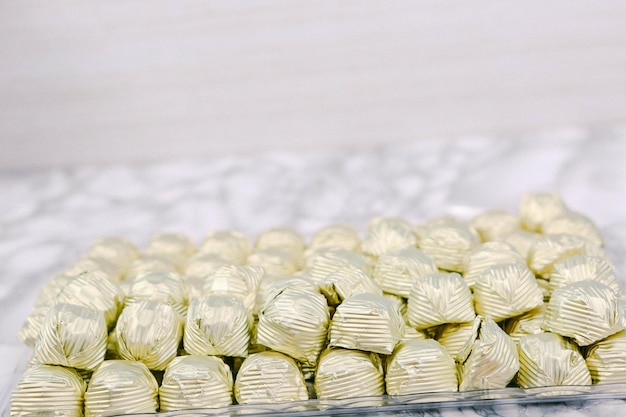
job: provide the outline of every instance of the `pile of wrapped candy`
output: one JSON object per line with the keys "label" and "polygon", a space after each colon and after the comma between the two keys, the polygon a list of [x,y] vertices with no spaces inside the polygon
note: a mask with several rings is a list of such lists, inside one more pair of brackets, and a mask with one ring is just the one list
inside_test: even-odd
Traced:
{"label": "pile of wrapped candy", "polygon": [[626,304],[597,228],[588,218],[567,208],[558,195],[537,193],[523,196],[517,215],[503,210],[486,211],[467,221],[445,216],[416,226],[396,217],[376,217],[369,222],[362,237],[351,225],[332,225],[315,232],[307,246],[302,236],[290,228],[275,228],[261,232],[252,244],[244,234],[234,231],[211,232],[198,247],[186,235],[167,233],[155,235],[141,253],[133,243],[121,238],[105,238],[96,242],[80,260],[45,284],[18,338],[34,349],[32,359],[12,395],[10,416],[43,415],[96,416],[300,401],[315,398],[323,400],[502,388],[515,384],[522,388],[626,382]]}

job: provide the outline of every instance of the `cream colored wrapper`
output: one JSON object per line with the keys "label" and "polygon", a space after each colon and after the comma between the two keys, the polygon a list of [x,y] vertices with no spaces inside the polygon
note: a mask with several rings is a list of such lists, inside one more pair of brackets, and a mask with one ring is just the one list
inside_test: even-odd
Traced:
{"label": "cream colored wrapper", "polygon": [[169,272],[148,272],[132,281],[126,301],[127,306],[135,303],[139,301],[156,301],[169,304],[183,317],[186,317],[188,305],[187,292],[183,281],[177,273]]}
{"label": "cream colored wrapper", "polygon": [[296,273],[299,269],[293,259],[292,255],[286,250],[279,248],[269,248],[265,249],[259,249],[251,253],[247,259],[247,264],[249,265],[263,268],[267,274],[283,277],[287,277]]}
{"label": "cream colored wrapper", "polygon": [[206,277],[211,274],[219,268],[228,265],[228,262],[216,254],[199,252],[189,259],[183,268],[184,272],[182,276],[187,292],[188,299],[199,298],[202,296]]}
{"label": "cream colored wrapper", "polygon": [[53,365],[60,365],[68,367],[90,370],[94,369],[103,362],[106,353],[107,337],[107,326],[101,311],[75,305],[60,303],[51,308],[45,318],[35,346],[34,359],[38,362]]}
{"label": "cream colored wrapper", "polygon": [[167,257],[173,260],[176,266],[180,269],[188,259],[196,253],[196,247],[189,237],[182,233],[160,233],[152,236],[145,251],[145,255],[154,255]]}
{"label": "cream colored wrapper", "polygon": [[76,276],[84,272],[97,271],[104,274],[109,281],[116,282],[123,279],[123,273],[126,268],[126,264],[116,264],[105,258],[90,255],[82,258],[77,261],[67,269],[64,272],[69,275]]}
{"label": "cream colored wrapper", "polygon": [[586,362],[594,384],[619,383],[626,383],[626,331],[621,331],[617,333],[593,344],[586,350]]}
{"label": "cream colored wrapper", "polygon": [[330,305],[337,305],[350,296],[362,293],[369,293],[383,296],[383,292],[377,283],[373,280],[362,270],[350,265],[348,265],[327,276],[319,285],[320,290],[326,297]]}
{"label": "cream colored wrapper", "polygon": [[257,342],[278,352],[284,353],[303,363],[311,365],[316,364],[320,353],[325,344],[330,319],[325,297],[321,294],[303,289],[286,288],[271,298],[266,299],[263,307],[259,314],[259,321],[257,329]]}
{"label": "cream colored wrapper", "polygon": [[225,265],[215,270],[206,277],[203,289],[203,295],[221,294],[241,299],[248,312],[252,315],[256,308],[256,294],[260,283],[263,279],[265,273],[261,268],[254,266]]}
{"label": "cream colored wrapper", "polygon": [[313,236],[307,251],[314,251],[323,248],[341,248],[355,252],[360,252],[361,248],[361,243],[358,232],[351,225],[345,224],[337,224],[335,225],[331,225],[318,230]]}
{"label": "cream colored wrapper", "polygon": [[509,234],[520,229],[521,223],[520,217],[505,210],[496,209],[484,212],[476,216],[471,220],[469,225],[477,231],[482,241],[485,242],[492,241],[500,239]]}
{"label": "cream colored wrapper", "polygon": [[155,413],[158,408],[158,384],[155,378],[143,363],[123,360],[111,360],[103,363],[93,374],[85,395],[85,417],[99,417],[128,414]]}
{"label": "cream colored wrapper", "polygon": [[424,340],[412,340],[401,344],[390,358],[387,366],[386,379],[386,390],[389,395],[404,395],[421,393],[444,392],[454,392],[458,390],[457,372],[455,362],[446,349],[436,341],[431,339]]}
{"label": "cream colored wrapper", "polygon": [[97,240],[89,249],[85,255],[85,258],[92,257],[105,259],[123,269],[130,265],[133,261],[139,258],[139,251],[135,245],[128,239],[116,237],[110,237]]}
{"label": "cream colored wrapper", "polygon": [[593,280],[607,285],[617,293],[621,292],[620,286],[614,273],[613,268],[606,258],[597,256],[579,255],[565,259],[554,264],[549,278],[549,286],[550,292],[557,288],[576,282],[586,280]]}
{"label": "cream colored wrapper", "polygon": [[415,248],[417,245],[417,237],[411,225],[404,220],[396,217],[376,217],[370,220],[366,228],[362,248],[363,252],[375,258],[392,251],[408,248]]}
{"label": "cream colored wrapper", "polygon": [[24,372],[11,395],[10,417],[48,416],[83,417],[83,398],[85,390],[85,384],[79,374],[73,369],[50,365],[35,364]]}
{"label": "cream colored wrapper", "polygon": [[410,325],[419,330],[447,323],[460,323],[472,321],[475,316],[472,295],[469,288],[459,273],[434,273],[421,278],[415,281],[408,300],[407,318]]}
{"label": "cream colored wrapper", "polygon": [[401,340],[400,343],[410,340],[417,340],[428,339],[427,335],[423,332],[419,330],[417,330],[408,325],[405,326],[405,331],[404,335]]}
{"label": "cream colored wrapper", "polygon": [[347,267],[354,267],[361,270],[369,275],[371,268],[369,261],[364,255],[341,248],[325,248],[312,253],[307,259],[307,263],[308,267],[306,271],[309,278],[319,285],[329,276]]}
{"label": "cream colored wrapper", "polygon": [[208,254],[218,256],[226,262],[232,264],[243,265],[251,251],[251,246],[247,237],[242,232],[231,230],[224,231],[216,231],[208,233],[199,248],[199,252],[203,254]]}
{"label": "cream colored wrapper", "polygon": [[434,338],[445,348],[455,361],[461,361],[465,359],[465,357],[461,358],[461,354],[468,340],[475,338],[474,322],[472,320],[471,322],[446,324],[438,327],[435,330]]}
{"label": "cream colored wrapper", "polygon": [[269,249],[279,249],[287,253],[289,258],[297,270],[303,269],[304,263],[304,251],[306,246],[303,238],[297,231],[291,228],[283,227],[276,227],[262,231],[257,237],[254,246],[255,252],[262,251]]}
{"label": "cream colored wrapper", "polygon": [[307,290],[315,293],[318,292],[318,286],[310,279],[305,276],[294,276],[290,277],[284,277],[266,276],[261,282],[257,295],[256,308],[255,315],[258,315],[264,304],[265,300],[273,298],[281,292],[288,288],[299,290]]}
{"label": "cream colored wrapper", "polygon": [[546,235],[565,234],[571,234],[583,238],[600,247],[604,244],[603,239],[600,232],[593,222],[587,217],[581,214],[573,212],[566,212],[555,217],[546,222],[542,227],[542,233]]}
{"label": "cream colored wrapper", "polygon": [[308,395],[306,385],[301,371],[298,365],[292,358],[277,352],[268,351],[250,355],[243,363],[238,372],[234,388],[235,398],[239,404],[268,404],[308,400]]}
{"label": "cream colored wrapper", "polygon": [[172,306],[162,302],[141,300],[125,307],[120,316],[116,326],[116,333],[119,354],[123,359],[142,362],[151,370],[164,370],[176,355],[182,336],[182,319]]}
{"label": "cream colored wrapper", "polygon": [[553,293],[547,307],[544,319],[543,329],[567,337],[573,338],[579,346],[586,346],[605,338],[624,329],[625,322],[623,307],[619,301],[615,292],[608,286],[595,281],[579,281],[557,289]]}
{"label": "cream colored wrapper", "polygon": [[377,354],[336,348],[327,350],[321,355],[317,369],[314,386],[318,399],[341,399],[384,395],[384,375],[381,360]]}
{"label": "cream colored wrapper", "polygon": [[492,266],[484,271],[478,276],[474,288],[474,296],[476,313],[491,318],[496,321],[500,321],[504,319],[517,316],[542,305],[543,301],[543,295],[532,272],[523,264],[516,263]]}
{"label": "cream colored wrapper", "polygon": [[406,248],[404,249],[394,250],[380,256],[375,264],[373,272],[373,278],[381,287],[385,292],[408,298],[412,287],[417,280],[427,275],[435,273],[439,271],[434,259],[421,250],[414,248]]}
{"label": "cream colored wrapper", "polygon": [[543,236],[541,234],[524,230],[518,230],[508,234],[500,239],[499,240],[504,242],[510,245],[521,255],[523,259],[527,259],[529,251],[533,244]]}
{"label": "cream colored wrapper", "polygon": [[514,247],[504,242],[495,241],[481,244],[472,249],[465,257],[463,261],[463,276],[468,286],[473,287],[480,274],[490,267],[502,264],[518,263],[525,266],[526,264],[526,259],[520,255]]}
{"label": "cream colored wrapper", "polygon": [[404,335],[404,322],[400,312],[394,302],[384,297],[371,294],[358,294],[347,299],[337,307],[331,324],[330,335],[330,346],[374,352],[387,355],[391,354],[398,343]]}
{"label": "cream colored wrapper", "polygon": [[513,340],[518,343],[521,337],[527,335],[531,335],[541,333],[543,332],[542,328],[546,307],[545,303],[543,305],[518,316],[507,319],[503,324],[503,329],[509,336]]}
{"label": "cream colored wrapper", "polygon": [[554,264],[567,258],[579,255],[603,255],[602,249],[579,237],[566,234],[556,235],[544,236],[538,239],[529,250],[527,259],[529,268],[536,274],[546,279],[550,277]]}
{"label": "cream colored wrapper", "polygon": [[458,356],[462,363],[461,374],[461,379],[459,387],[460,392],[479,389],[487,389],[504,388],[512,380],[519,369],[519,362],[516,344],[491,318],[483,318],[479,315],[475,320],[476,338],[472,337]]}
{"label": "cream colored wrapper", "polygon": [[160,411],[165,412],[192,409],[225,407],[232,404],[233,398],[233,377],[230,369],[223,360],[214,356],[205,356],[190,355],[175,358],[168,366],[165,371],[162,383],[159,389]]}
{"label": "cream colored wrapper", "polygon": [[521,219],[522,227],[530,231],[536,232],[541,231],[542,226],[551,219],[568,211],[560,196],[556,193],[530,193],[523,196],[520,202],[519,209],[519,214]]}
{"label": "cream colored wrapper", "polygon": [[144,256],[132,262],[123,274],[123,281],[132,281],[138,277],[152,272],[165,273],[177,273],[177,269],[173,261],[169,257],[153,255],[154,256]]}
{"label": "cream colored wrapper", "polygon": [[419,229],[420,231],[419,247],[428,255],[433,258],[438,268],[450,271],[459,272],[463,272],[463,262],[466,255],[476,246],[481,243],[478,233],[473,229],[463,223],[456,221],[437,221],[426,224]]}
{"label": "cream colored wrapper", "polygon": [[538,333],[540,334],[526,335],[521,337],[518,344],[520,367],[516,381],[521,388],[528,388],[548,386],[575,385],[591,385],[591,377],[584,360],[577,347],[557,334],[549,333]]}
{"label": "cream colored wrapper", "polygon": [[404,323],[408,325],[407,311],[408,309],[407,304],[407,300],[403,297],[392,294],[387,293],[383,293],[383,297],[391,301],[394,306],[400,313],[403,319]]}
{"label": "cream colored wrapper", "polygon": [[216,294],[193,300],[188,313],[184,336],[184,348],[188,353],[198,355],[210,355],[240,357],[248,357],[248,346],[250,342],[249,315],[241,300],[227,295]]}

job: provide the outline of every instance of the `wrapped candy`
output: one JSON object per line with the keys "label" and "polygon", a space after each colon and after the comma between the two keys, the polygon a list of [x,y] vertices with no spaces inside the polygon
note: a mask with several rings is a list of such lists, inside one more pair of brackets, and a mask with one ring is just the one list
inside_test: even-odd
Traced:
{"label": "wrapped candy", "polygon": [[131,281],[142,275],[153,272],[166,273],[176,273],[177,271],[174,262],[168,257],[156,255],[146,256],[134,260],[124,272],[123,277],[123,281]]}
{"label": "wrapped candy", "polygon": [[248,346],[250,341],[249,322],[249,315],[241,300],[227,295],[217,294],[193,300],[188,313],[184,336],[184,347],[187,352],[196,355],[212,355],[238,357],[246,357],[248,353]]}
{"label": "wrapped candy", "polygon": [[299,269],[293,258],[292,254],[285,250],[280,248],[268,248],[256,250],[247,257],[247,264],[249,265],[263,268],[267,274],[274,275],[281,277],[286,277],[295,274]]}
{"label": "wrapped candy", "polygon": [[483,242],[493,241],[501,238],[519,229],[521,225],[519,216],[512,214],[505,210],[499,210],[497,209],[484,212],[474,217],[470,222],[470,226],[477,231],[480,237]]}
{"label": "wrapped candy", "polygon": [[554,264],[569,257],[580,255],[602,255],[602,249],[596,246],[591,244],[586,240],[576,236],[565,234],[544,236],[536,241],[529,250],[528,255],[528,266],[535,274],[548,280]]}
{"label": "wrapped candy", "polygon": [[23,417],[39,415],[50,415],[68,417],[83,417],[83,398],[85,390],[85,384],[79,374],[73,369],[50,365],[35,364],[24,372],[13,392],[11,398],[10,413],[11,417]]}
{"label": "wrapped candy", "polygon": [[84,272],[97,271],[104,274],[109,281],[114,282],[120,281],[123,277],[123,273],[126,268],[126,264],[117,264],[108,259],[92,255],[80,259],[63,272],[72,276],[77,276]]}
{"label": "wrapped candy", "polygon": [[447,323],[460,323],[472,321],[475,316],[472,295],[469,288],[459,273],[434,273],[416,280],[410,293],[408,301],[407,317],[410,325],[416,329],[423,329]]}
{"label": "wrapped candy", "polygon": [[182,233],[160,233],[151,237],[145,252],[148,255],[154,255],[167,257],[173,260],[178,269],[196,252],[196,247],[189,237]]}
{"label": "wrapped candy", "polygon": [[112,360],[103,362],[93,374],[85,395],[85,417],[100,417],[124,414],[155,413],[158,407],[158,384],[155,378],[143,363],[124,360]]}
{"label": "wrapped candy", "polygon": [[331,225],[318,230],[312,237],[308,250],[315,251],[324,248],[341,248],[350,251],[359,252],[361,247],[360,239],[357,231],[352,226],[345,224],[338,224],[336,225]]}
{"label": "wrapped candy", "polygon": [[364,293],[368,293],[382,295],[383,292],[376,282],[371,279],[364,271],[354,266],[348,265],[339,269],[327,276],[319,285],[320,291],[327,297],[329,304],[335,306],[339,304],[345,299],[357,294]]}
{"label": "wrapped candy", "polygon": [[373,278],[381,287],[385,292],[408,298],[414,283],[420,278],[439,271],[434,260],[421,250],[414,248],[404,248],[406,249],[393,250],[381,255],[375,265],[373,273]]}
{"label": "wrapped candy", "polygon": [[568,211],[565,205],[558,194],[554,193],[530,193],[523,196],[520,202],[519,213],[521,219],[522,227],[530,231],[535,232],[541,231],[542,226],[548,221],[555,217]]}
{"label": "wrapped candy", "polygon": [[262,251],[269,249],[279,249],[286,252],[296,270],[302,269],[304,265],[304,258],[305,242],[301,235],[293,229],[284,227],[275,227],[261,232],[257,237],[254,248],[255,252]]}
{"label": "wrapped candy", "polygon": [[520,255],[512,246],[504,242],[495,241],[481,244],[472,249],[465,257],[463,261],[463,276],[468,286],[473,287],[479,275],[489,267],[502,264],[518,263],[525,266],[526,262],[525,258]]}
{"label": "wrapped candy", "polygon": [[586,362],[594,384],[617,383],[622,383],[626,382],[626,331],[621,331],[615,334],[597,342],[588,347],[586,351]]}
{"label": "wrapped candy", "polygon": [[580,255],[570,257],[558,262],[554,263],[549,279],[549,288],[551,293],[555,289],[571,283],[586,280],[590,280],[597,281],[606,285],[618,293],[620,292],[620,287],[612,267],[605,257],[584,255]]}
{"label": "wrapped candy", "polygon": [[599,246],[603,246],[603,239],[598,229],[589,218],[581,214],[572,212],[566,212],[552,218],[542,225],[542,233],[546,235],[565,234],[574,235],[587,240],[593,244]]}
{"label": "wrapped candy", "polygon": [[413,340],[405,342],[399,346],[389,360],[386,375],[386,390],[389,395],[402,395],[432,392],[453,392],[458,390],[457,372],[455,362],[444,347],[436,341],[431,339]]}
{"label": "wrapped candy", "polygon": [[355,295],[345,300],[337,307],[331,325],[329,346],[334,347],[342,347],[350,349],[354,349],[390,355],[404,334],[404,322],[396,304],[387,297],[364,293]]}
{"label": "wrapped candy", "polygon": [[466,255],[476,246],[481,243],[477,231],[462,223],[454,220],[443,219],[430,222],[420,227],[419,238],[419,247],[428,255],[433,258],[438,268],[456,272],[463,272],[463,261]]}
{"label": "wrapped candy", "polygon": [[391,251],[408,248],[417,246],[417,237],[411,225],[402,219],[395,217],[374,217],[367,225],[364,239],[362,243],[362,248],[363,252],[375,258]]}
{"label": "wrapped candy", "polygon": [[503,329],[517,344],[522,336],[543,333],[542,327],[546,308],[544,303],[543,305],[518,316],[510,318],[504,321],[503,325]]}
{"label": "wrapped candy", "polygon": [[126,301],[127,306],[142,300],[158,301],[169,304],[183,317],[187,314],[188,301],[186,289],[182,280],[178,274],[173,272],[149,272],[136,278],[131,284]]}
{"label": "wrapped candy", "polygon": [[523,259],[527,259],[529,251],[533,244],[543,236],[541,234],[524,230],[518,230],[510,233],[504,236],[499,240],[506,243],[510,245],[521,255]]}
{"label": "wrapped candy", "polygon": [[376,396],[384,394],[384,376],[382,364],[378,354],[360,351],[334,348],[326,351],[320,356],[314,383],[315,390],[318,399],[341,399],[359,397]]}
{"label": "wrapped candy", "polygon": [[188,299],[197,298],[201,297],[202,295],[206,277],[221,267],[229,264],[217,254],[198,252],[197,254],[191,257],[183,267],[184,272],[181,276],[187,290]]}
{"label": "wrapped candy", "polygon": [[90,247],[85,256],[85,258],[100,258],[105,259],[115,265],[119,268],[123,269],[129,265],[140,256],[137,248],[130,240],[117,237],[100,238]]}
{"label": "wrapped candy", "polygon": [[324,281],[330,275],[347,267],[353,267],[359,269],[368,274],[370,270],[370,266],[368,260],[364,255],[341,248],[328,248],[320,249],[310,255],[307,259],[307,263],[308,267],[306,271],[308,277],[318,284]]}
{"label": "wrapped candy", "polygon": [[200,254],[217,256],[225,261],[223,262],[239,265],[243,265],[246,261],[251,249],[250,243],[248,239],[243,233],[232,230],[226,231],[216,231],[208,233],[200,246],[199,250]]}
{"label": "wrapped candy", "polygon": [[77,305],[59,303],[52,307],[45,318],[35,346],[34,359],[38,362],[53,365],[57,365],[88,370],[93,370],[104,361],[107,343],[107,327],[102,312]]}
{"label": "wrapped candy", "polygon": [[305,364],[314,365],[317,361],[319,355],[324,346],[330,319],[325,297],[321,294],[304,289],[286,288],[271,298],[266,299],[262,309],[259,314],[259,321],[257,329],[257,339],[258,343],[279,352],[284,353]]}
{"label": "wrapped candy", "polygon": [[234,388],[235,398],[239,404],[269,404],[293,401],[302,401],[308,399],[308,393],[302,373],[298,365],[292,358],[277,352],[266,351],[250,355],[242,364],[238,372]]}
{"label": "wrapped candy", "polygon": [[438,341],[445,348],[455,361],[460,361],[459,356],[466,344],[468,340],[475,336],[474,321],[469,322],[446,324],[439,326],[435,329],[434,339]]}
{"label": "wrapped candy", "polygon": [[520,387],[525,388],[548,386],[575,385],[591,385],[591,378],[583,357],[575,345],[558,335],[551,333],[541,333],[522,336],[519,341],[519,358],[520,366],[516,381]]}
{"label": "wrapped candy", "polygon": [[205,279],[203,290],[203,295],[223,294],[240,299],[251,315],[255,310],[257,288],[264,277],[264,272],[261,268],[254,266],[225,265],[218,268],[208,275]]}
{"label": "wrapped candy", "polygon": [[201,408],[215,408],[224,407],[232,404],[233,394],[233,377],[230,369],[223,360],[214,356],[203,356],[192,355],[176,357],[166,368],[162,383],[159,389],[160,411],[165,412]]}
{"label": "wrapped candy", "polygon": [[116,328],[119,355],[124,359],[143,362],[150,370],[164,370],[176,355],[182,336],[182,322],[180,316],[171,305],[162,302],[141,300],[125,307],[120,316]]}

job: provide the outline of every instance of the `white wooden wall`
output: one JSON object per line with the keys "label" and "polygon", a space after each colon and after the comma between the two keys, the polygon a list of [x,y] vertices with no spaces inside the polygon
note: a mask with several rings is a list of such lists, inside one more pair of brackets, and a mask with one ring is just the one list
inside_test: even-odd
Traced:
{"label": "white wooden wall", "polygon": [[626,2],[620,1],[441,1],[388,0],[244,1],[61,0],[1,0],[0,5],[0,169],[110,162],[141,161],[282,149],[311,150],[399,142],[446,135],[506,133],[572,124],[593,125],[626,120]]}

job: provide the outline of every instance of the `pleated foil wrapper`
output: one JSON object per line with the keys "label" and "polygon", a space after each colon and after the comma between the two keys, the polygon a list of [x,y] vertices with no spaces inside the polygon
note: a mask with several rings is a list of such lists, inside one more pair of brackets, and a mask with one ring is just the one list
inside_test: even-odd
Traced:
{"label": "pleated foil wrapper", "polygon": [[537,285],[538,285],[541,292],[542,292],[544,303],[548,302],[551,296],[552,291],[550,290],[550,286],[549,281],[539,277],[536,279]]}
{"label": "pleated foil wrapper", "polygon": [[306,273],[309,278],[319,285],[330,275],[347,267],[354,267],[361,270],[369,275],[371,270],[371,266],[368,260],[364,255],[342,248],[323,248],[309,254],[306,261],[307,265]]}
{"label": "pleated foil wrapper", "polygon": [[104,274],[109,281],[116,282],[123,279],[123,274],[127,266],[126,264],[116,264],[112,261],[108,259],[92,255],[81,258],[63,272],[69,275],[76,276],[84,272],[93,271],[98,271]]}
{"label": "pleated foil wrapper", "polygon": [[139,251],[135,245],[128,239],[116,237],[99,238],[89,249],[84,257],[103,258],[120,267],[124,268],[130,265],[135,260],[139,258]]}
{"label": "pleated foil wrapper", "polygon": [[480,237],[476,231],[465,224],[454,220],[431,222],[420,228],[419,247],[428,255],[433,258],[438,268],[450,271],[459,272],[463,272],[463,262],[466,255],[476,246],[481,243]]}
{"label": "pleated foil wrapper", "polygon": [[408,311],[407,303],[406,299],[402,297],[397,295],[383,292],[383,297],[391,301],[393,305],[400,313],[403,319],[404,323],[408,325],[407,311]]}
{"label": "pleated foil wrapper", "polygon": [[504,321],[502,326],[504,331],[508,334],[517,344],[522,336],[538,334],[543,332],[542,326],[546,309],[546,305],[544,303],[543,305],[518,316],[510,318]]}
{"label": "pleated foil wrapper", "polygon": [[213,255],[218,256],[226,262],[232,264],[241,265],[245,264],[247,258],[251,250],[251,245],[246,235],[238,231],[229,230],[223,231],[216,231],[208,233],[205,237],[199,248],[201,254]]}
{"label": "pleated foil wrapper", "polygon": [[107,326],[101,311],[75,305],[60,303],[51,308],[44,320],[35,345],[34,358],[37,362],[52,365],[57,365],[88,370],[93,370],[104,361],[107,343]]}
{"label": "pleated foil wrapper", "polygon": [[191,257],[183,267],[183,273],[181,276],[187,290],[187,295],[188,299],[198,298],[202,296],[206,277],[221,267],[229,264],[225,259],[216,254],[199,252],[197,254]]}
{"label": "pleated foil wrapper", "polygon": [[100,417],[118,415],[146,413],[155,413],[158,408],[158,384],[155,378],[144,364],[139,362],[123,360],[112,360],[103,362],[93,374],[85,394],[85,417]]}
{"label": "pleated foil wrapper", "polygon": [[428,339],[427,334],[419,330],[417,330],[408,325],[406,325],[404,334],[400,342],[401,343],[410,340],[417,340]]}
{"label": "pleated foil wrapper", "polygon": [[189,309],[184,334],[184,348],[188,353],[196,355],[209,355],[239,357],[247,357],[250,340],[249,315],[241,300],[227,295],[217,294],[193,300]]}
{"label": "pleated foil wrapper", "polygon": [[324,248],[341,248],[349,251],[360,252],[361,248],[361,243],[359,235],[357,231],[353,226],[346,224],[335,224],[319,229],[312,237],[307,252],[314,251]]}
{"label": "pleated foil wrapper", "polygon": [[509,234],[520,229],[521,223],[520,217],[503,209],[497,209],[484,212],[476,216],[470,221],[469,225],[477,231],[482,241],[485,242],[492,241],[500,239]]}
{"label": "pleated foil wrapper", "polygon": [[408,341],[400,345],[389,359],[386,375],[386,390],[389,395],[402,395],[439,392],[453,392],[458,391],[458,385],[456,365],[453,359],[445,348],[434,339]]}
{"label": "pleated foil wrapper", "polygon": [[308,393],[302,373],[298,365],[292,358],[277,352],[266,351],[251,355],[244,361],[239,370],[234,387],[235,398],[239,404],[270,404],[297,401],[303,401],[308,399]]}
{"label": "pleated foil wrapper", "polygon": [[567,207],[557,193],[528,193],[522,197],[519,207],[519,213],[521,220],[522,227],[529,231],[540,232],[544,224],[553,218],[568,211]]}
{"label": "pleated foil wrapper", "polygon": [[212,408],[224,407],[232,404],[233,398],[233,377],[230,369],[223,360],[214,356],[207,356],[189,355],[175,358],[168,366],[165,371],[162,383],[159,389],[160,411],[165,412],[191,409]]}
{"label": "pleated foil wrapper", "polygon": [[160,256],[154,255],[150,256],[148,255],[135,260],[129,266],[123,273],[123,281],[132,281],[138,277],[145,274],[154,272],[161,273],[177,273],[177,267],[171,259],[164,256]]}
{"label": "pleated foil wrapper", "polygon": [[259,314],[259,321],[257,329],[257,339],[258,343],[276,351],[284,353],[305,364],[315,365],[326,340],[330,318],[325,297],[321,294],[303,289],[287,288],[271,298],[266,299],[263,307]]}
{"label": "pleated foil wrapper", "polygon": [[299,269],[290,253],[284,249],[278,248],[269,248],[265,249],[254,250],[249,256],[246,263],[249,265],[263,268],[267,274],[274,275],[281,277],[288,277],[296,273]]}
{"label": "pleated foil wrapper", "polygon": [[306,245],[301,235],[295,229],[284,227],[275,227],[260,232],[257,236],[254,247],[255,252],[262,251],[269,249],[279,249],[286,252],[297,270],[304,268],[304,253]]}
{"label": "pleated foil wrapper", "polygon": [[269,279],[263,279],[259,287],[256,305],[258,309],[256,312],[257,316],[267,299],[271,299],[275,297],[284,290],[288,288],[299,290],[305,290],[316,293],[318,292],[318,286],[310,279],[305,276],[295,276],[285,277],[265,276]]}
{"label": "pleated foil wrapper", "polygon": [[327,276],[320,284],[319,289],[326,297],[329,304],[335,306],[339,304],[345,299],[357,294],[364,293],[369,293],[382,296],[383,292],[379,285],[362,270],[354,266],[348,265],[338,270]]}
{"label": "pleated foil wrapper", "polygon": [[183,319],[186,315],[188,306],[187,290],[181,277],[176,272],[148,272],[132,281],[126,300],[126,307],[140,301],[157,301],[171,305]]}
{"label": "pleated foil wrapper", "polygon": [[218,268],[206,276],[203,289],[203,295],[212,295],[217,294],[228,295],[240,299],[243,303],[247,310],[252,315],[256,309],[256,296],[258,287],[263,278],[265,273],[263,269],[253,266],[226,265]]}
{"label": "pleated foil wrapper", "polygon": [[178,349],[182,336],[182,318],[171,305],[162,302],[141,300],[125,307],[120,316],[116,326],[116,335],[118,343],[118,353],[123,359],[142,362],[151,370],[164,370],[177,354]]}
{"label": "pleated foil wrapper", "polygon": [[556,235],[544,236],[538,239],[529,250],[527,259],[529,268],[537,275],[549,280],[554,264],[570,257],[580,255],[604,256],[603,250],[599,247],[582,238],[567,234]]}
{"label": "pleated foil wrapper", "polygon": [[394,217],[375,217],[369,221],[366,227],[364,238],[362,244],[362,251],[366,254],[375,258],[391,251],[408,248],[415,248],[417,245],[417,238],[412,225],[400,218]]}
{"label": "pleated foil wrapper", "polygon": [[447,323],[460,323],[472,321],[475,316],[472,295],[469,288],[459,273],[434,273],[416,280],[408,298],[407,318],[409,323],[413,328],[421,330]]}
{"label": "pleated foil wrapper", "polygon": [[490,318],[476,317],[474,324],[476,338],[472,337],[461,350],[458,357],[462,365],[460,373],[460,380],[459,391],[467,391],[471,390],[505,388],[519,370],[519,361],[516,343]]}
{"label": "pleated foil wrapper", "polygon": [[618,298],[616,293],[608,286],[598,282],[589,280],[576,282],[557,289],[553,293],[546,310],[542,329],[567,337],[573,338],[579,346],[586,346],[605,338],[624,329],[625,321],[623,305]]}
{"label": "pleated foil wrapper", "polygon": [[335,348],[327,350],[321,355],[317,369],[314,386],[317,398],[322,400],[377,396],[384,394],[384,374],[381,360],[377,354],[360,351]]}
{"label": "pleated foil wrapper", "polygon": [[465,359],[461,354],[469,339],[475,339],[475,334],[477,330],[474,326],[474,322],[472,320],[471,322],[447,324],[439,326],[435,329],[434,338],[436,340],[445,348],[455,361],[461,361]]}
{"label": "pleated foil wrapper", "polygon": [[330,347],[340,347],[378,353],[387,355],[391,354],[398,343],[403,337],[405,324],[396,304],[387,298],[371,294],[358,294],[347,299],[337,307],[330,327]]}
{"label": "pleated foil wrapper", "polygon": [[85,389],[85,384],[79,374],[73,369],[50,365],[36,364],[25,371],[11,395],[10,417],[46,416],[83,417],[83,400]]}
{"label": "pleated foil wrapper", "polygon": [[419,279],[427,275],[435,273],[439,271],[434,259],[421,250],[414,248],[403,248],[405,249],[394,250],[380,256],[377,261],[373,270],[373,278],[385,292],[408,298],[414,283]]}
{"label": "pleated foil wrapper", "polygon": [[538,333],[540,334],[526,335],[521,337],[518,344],[520,368],[516,380],[518,385],[523,388],[570,385],[591,385],[591,377],[584,358],[574,344],[556,334],[550,333]]}
{"label": "pleated foil wrapper", "polygon": [[500,239],[499,240],[509,244],[521,255],[523,259],[527,259],[530,249],[542,236],[541,234],[524,230],[518,230],[508,234]]}
{"label": "pleated foil wrapper", "polygon": [[475,307],[477,314],[489,317],[496,321],[500,321],[504,319],[517,316],[538,307],[543,304],[543,294],[539,287],[533,274],[525,265],[517,263],[492,266],[478,276],[474,288]]}
{"label": "pleated foil wrapper", "polygon": [[468,286],[473,287],[479,275],[490,267],[502,264],[518,263],[522,265],[526,266],[526,259],[519,254],[515,248],[507,243],[499,241],[494,241],[481,244],[472,249],[465,257],[463,261],[463,276]]}
{"label": "pleated foil wrapper", "polygon": [[178,269],[179,270],[189,258],[196,253],[196,247],[190,238],[186,235],[182,233],[159,233],[152,236],[145,251],[145,255],[154,255],[167,257],[173,260]]}
{"label": "pleated foil wrapper", "polygon": [[73,304],[101,311],[109,329],[113,327],[116,321],[123,304],[123,295],[119,287],[108,281],[105,275],[97,271],[91,271],[82,273],[68,283],[56,298],[56,303],[62,303]]}
{"label": "pleated foil wrapper", "polygon": [[587,348],[585,353],[587,365],[591,375],[594,384],[619,383],[626,383],[626,331],[622,331],[597,342]]}
{"label": "pleated foil wrapper", "polygon": [[579,255],[565,259],[554,264],[549,278],[549,286],[550,292],[557,288],[576,282],[586,280],[593,280],[604,284],[610,287],[617,293],[621,292],[619,284],[613,270],[612,266],[606,258],[597,256]]}
{"label": "pleated foil wrapper", "polygon": [[546,235],[565,234],[571,234],[583,238],[600,247],[604,245],[603,239],[599,230],[589,218],[581,214],[573,212],[566,212],[555,217],[546,222],[542,227],[542,233]]}

